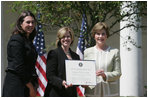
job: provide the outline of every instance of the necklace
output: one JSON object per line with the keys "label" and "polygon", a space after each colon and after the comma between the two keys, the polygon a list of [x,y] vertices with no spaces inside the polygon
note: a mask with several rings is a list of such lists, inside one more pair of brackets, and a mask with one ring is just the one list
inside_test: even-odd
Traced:
{"label": "necklace", "polygon": [[69,51],[64,53],[66,54],[66,55],[68,59],[72,59],[70,52]]}

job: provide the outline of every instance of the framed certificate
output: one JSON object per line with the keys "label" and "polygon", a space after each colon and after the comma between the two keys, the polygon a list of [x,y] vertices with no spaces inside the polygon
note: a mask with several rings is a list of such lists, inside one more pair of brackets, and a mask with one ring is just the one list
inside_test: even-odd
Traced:
{"label": "framed certificate", "polygon": [[85,61],[77,60],[65,60],[66,70],[66,80],[67,84],[78,85],[96,85],[96,76],[95,61],[93,60],[83,60]]}

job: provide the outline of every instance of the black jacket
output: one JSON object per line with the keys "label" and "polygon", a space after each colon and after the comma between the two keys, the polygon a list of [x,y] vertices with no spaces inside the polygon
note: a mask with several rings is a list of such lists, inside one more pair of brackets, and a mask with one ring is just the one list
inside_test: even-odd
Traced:
{"label": "black jacket", "polygon": [[[67,89],[66,90],[64,86],[62,86],[62,81],[65,80],[66,80],[65,67],[65,60],[68,59],[63,50],[61,47],[56,48],[58,49],[52,50],[48,53],[47,60],[47,66],[46,73],[48,81],[48,91],[46,88],[46,93],[47,95],[45,96],[56,97],[75,97],[77,96],[76,87],[76,86],[71,87]],[[73,60],[78,60],[80,59],[78,55],[70,49],[71,56]]]}
{"label": "black jacket", "polygon": [[[26,83],[30,82],[30,81],[35,78],[32,77],[37,77],[37,76],[35,68],[36,59],[37,57],[37,53],[31,41],[28,40],[19,34],[15,34],[13,35],[12,35],[8,43],[7,48],[7,52],[8,66],[6,70],[7,72],[4,85],[4,90],[3,92],[4,96],[17,96],[18,94],[16,90],[22,91],[20,90],[23,89],[24,89]],[[12,86],[10,83],[10,81],[15,83],[16,84]],[[5,94],[5,90],[8,93],[6,94]],[[10,89],[10,92],[8,92],[8,89]],[[25,96],[23,95],[18,95],[21,96]],[[14,74],[10,76],[10,74]],[[21,85],[16,85],[19,84]],[[24,93],[23,91],[22,94]]]}

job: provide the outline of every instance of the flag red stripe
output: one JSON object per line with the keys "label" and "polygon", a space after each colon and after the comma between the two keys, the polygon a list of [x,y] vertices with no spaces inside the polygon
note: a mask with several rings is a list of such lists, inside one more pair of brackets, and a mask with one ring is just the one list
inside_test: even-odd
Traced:
{"label": "flag red stripe", "polygon": [[47,82],[46,73],[42,68],[38,62],[36,62],[36,66],[45,79]]}
{"label": "flag red stripe", "polygon": [[37,90],[37,95],[35,96],[41,96],[39,92]]}
{"label": "flag red stripe", "polygon": [[45,64],[46,66],[46,60],[45,56],[40,56],[40,57]]}
{"label": "flag red stripe", "polygon": [[40,80],[39,78],[38,81],[38,82],[44,93],[45,90],[45,87],[41,81]]}
{"label": "flag red stripe", "polygon": [[77,87],[77,91],[78,95],[82,97],[83,96],[84,96],[81,91],[79,87]]}

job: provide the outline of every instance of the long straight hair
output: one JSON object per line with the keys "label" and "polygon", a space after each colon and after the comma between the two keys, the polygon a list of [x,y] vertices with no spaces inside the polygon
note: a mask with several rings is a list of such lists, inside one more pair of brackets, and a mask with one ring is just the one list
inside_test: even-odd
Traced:
{"label": "long straight hair", "polygon": [[[35,22],[37,21],[34,15],[31,11],[23,11],[19,17],[16,23],[16,26],[13,32],[11,33],[14,34],[18,34],[18,33],[25,37],[26,37],[27,33],[22,29],[21,25],[24,21],[24,18],[28,16],[32,16],[30,17],[34,18]],[[37,32],[35,28],[34,29],[32,32],[29,36],[29,40],[33,41],[34,38]]]}

